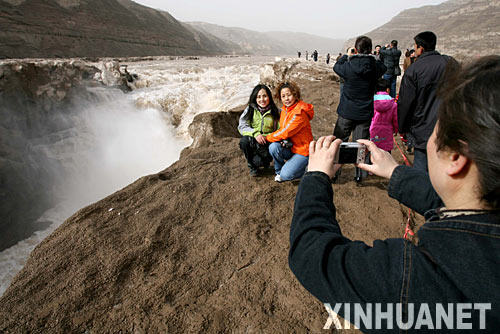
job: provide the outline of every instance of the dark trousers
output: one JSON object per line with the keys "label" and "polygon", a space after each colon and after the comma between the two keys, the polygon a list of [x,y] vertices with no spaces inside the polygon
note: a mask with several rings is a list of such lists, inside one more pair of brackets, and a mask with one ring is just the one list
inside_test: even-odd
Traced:
{"label": "dark trousers", "polygon": [[259,144],[254,137],[250,136],[243,136],[240,140],[240,148],[243,152],[247,160],[250,169],[256,169],[259,167],[265,167],[269,166],[273,159],[269,152],[268,148],[269,144],[263,145]]}
{"label": "dark trousers", "polygon": [[[369,129],[371,124],[371,120],[362,121],[346,119],[339,115],[335,126],[333,135],[337,138],[341,139],[343,142],[347,142],[352,132],[354,142],[358,139],[370,139],[370,134]],[[366,177],[367,172],[362,171],[356,166],[356,177],[361,176]]]}

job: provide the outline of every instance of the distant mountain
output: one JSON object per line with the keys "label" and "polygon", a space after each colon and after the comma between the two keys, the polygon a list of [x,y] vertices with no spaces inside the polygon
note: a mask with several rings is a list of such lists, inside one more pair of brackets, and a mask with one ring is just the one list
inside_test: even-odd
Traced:
{"label": "distant mountain", "polygon": [[[428,30],[433,31],[438,36],[437,50],[446,54],[458,56],[473,56],[491,54],[500,54],[500,0],[450,0],[441,4],[405,10],[396,16],[392,20],[376,29],[365,34],[373,39],[374,45],[379,44],[384,45],[394,39],[398,40],[400,49],[413,48],[413,38],[417,33]],[[354,39],[350,39],[345,46],[350,46],[354,44]]]}
{"label": "distant mountain", "polygon": [[333,54],[341,50],[345,40],[327,38],[304,33],[276,31],[270,32],[258,32],[246,29],[234,27],[228,27],[202,22],[187,22],[187,24],[198,30],[236,44],[242,49],[243,53],[265,55],[295,55],[298,50],[303,53],[307,50],[311,52],[316,49],[320,53],[325,53],[329,52]]}
{"label": "distant mountain", "polygon": [[0,58],[63,57],[97,57],[108,56],[112,57],[174,55],[211,55],[232,53],[236,45],[188,28],[166,12],[146,7],[129,0],[0,0]]}

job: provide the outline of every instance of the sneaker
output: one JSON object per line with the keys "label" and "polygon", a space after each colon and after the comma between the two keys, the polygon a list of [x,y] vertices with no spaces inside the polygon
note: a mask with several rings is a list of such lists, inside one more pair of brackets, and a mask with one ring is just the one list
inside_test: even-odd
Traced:
{"label": "sneaker", "polygon": [[279,174],[278,174],[276,175],[275,176],[274,181],[278,182],[282,182],[282,180]]}

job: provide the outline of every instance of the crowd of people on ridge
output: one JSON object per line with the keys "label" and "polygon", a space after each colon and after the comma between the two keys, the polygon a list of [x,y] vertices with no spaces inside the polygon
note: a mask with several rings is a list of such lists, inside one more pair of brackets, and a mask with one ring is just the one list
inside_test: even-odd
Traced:
{"label": "crowd of people on ridge", "polygon": [[[425,31],[414,36],[414,49],[406,51],[399,95],[396,91],[396,77],[401,75],[400,60],[401,54],[396,39],[384,46],[377,45],[372,53],[372,39],[361,35],[345,55],[339,54],[332,70],[341,78],[341,89],[337,120],[332,135],[313,140],[310,122],[314,115],[314,107],[302,100],[299,87],[294,82],[284,82],[277,85],[275,98],[283,105],[279,114],[269,87],[257,84],[250,97],[248,106],[241,116],[238,128],[242,136],[240,146],[245,155],[252,176],[259,176],[259,168],[267,168],[274,161],[275,181],[280,182],[301,178],[295,204],[290,234],[289,264],[293,272],[304,287],[324,303],[346,302],[399,304],[402,321],[409,321],[411,303],[427,303],[434,314],[439,303],[489,303],[490,313],[475,312],[469,317],[475,325],[487,326],[491,330],[500,326],[498,303],[500,299],[500,271],[497,266],[500,250],[500,98],[500,56],[485,56],[463,66],[450,57],[436,52],[437,37],[433,32]],[[338,177],[341,166],[334,161],[341,143],[352,136],[353,140],[365,145],[370,153],[366,161],[356,165],[355,182],[361,182],[368,173],[389,179],[388,195],[426,217],[426,222],[420,230],[418,245],[404,238],[376,241],[371,247],[362,242],[350,240],[343,235],[336,218],[332,184]],[[393,148],[393,135],[402,134],[414,147],[413,166],[399,166],[390,153]]]}

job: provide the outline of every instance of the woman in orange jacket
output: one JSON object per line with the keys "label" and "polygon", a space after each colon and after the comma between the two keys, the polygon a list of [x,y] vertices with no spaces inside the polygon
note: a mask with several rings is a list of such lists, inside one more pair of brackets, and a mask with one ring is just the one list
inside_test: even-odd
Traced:
{"label": "woman in orange jacket", "polygon": [[280,118],[278,130],[266,136],[266,140],[271,143],[269,147],[269,151],[274,161],[274,167],[276,172],[275,181],[280,182],[300,178],[304,173],[308,163],[309,149],[309,144],[313,139],[310,122],[314,114],[313,106],[300,100],[300,91],[298,86],[292,82],[286,82],[278,85],[276,92],[277,99],[283,103]]}

